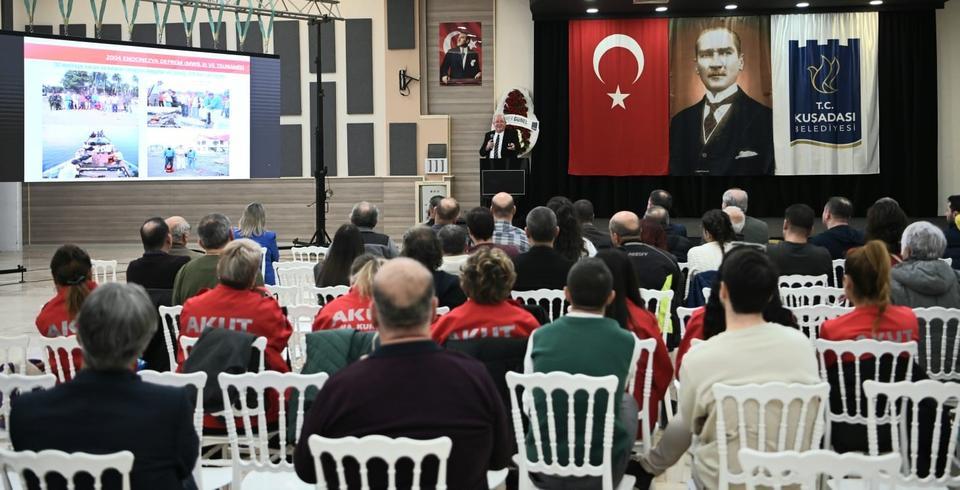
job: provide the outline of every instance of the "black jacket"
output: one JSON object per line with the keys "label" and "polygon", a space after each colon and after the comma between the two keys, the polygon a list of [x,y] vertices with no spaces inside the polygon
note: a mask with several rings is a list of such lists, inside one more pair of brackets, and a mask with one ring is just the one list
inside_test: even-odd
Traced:
{"label": "black jacket", "polygon": [[[190,474],[198,456],[198,440],[193,423],[194,404],[186,389],[163,386],[142,382],[135,373],[128,371],[95,371],[85,368],[72,380],[48,390],[25,393],[11,401],[10,435],[13,446],[16,451],[55,449],[67,452],[84,452],[104,454],[127,450],[135,454],[130,483],[133,489],[175,489],[194,485]],[[120,488],[118,479],[108,474],[104,488]]]}
{"label": "black jacket", "polygon": [[142,257],[131,261],[127,269],[126,275],[128,283],[136,283],[148,289],[172,289],[175,277],[180,268],[190,261],[190,257],[171,255],[165,252],[157,251],[153,252],[145,252]]}
{"label": "black jacket", "polygon": [[947,246],[944,253],[944,258],[952,258],[952,267],[955,269],[960,269],[960,229],[958,229],[956,225],[950,223],[944,230],[944,234],[947,241]]}
{"label": "black jacket", "polygon": [[772,175],[774,171],[774,159],[772,121],[772,110],[746,95],[742,90],[738,90],[736,97],[707,142],[703,140],[703,117],[706,98],[676,114],[671,120],[670,133],[670,175]]}
{"label": "black jacket", "polygon": [[522,291],[541,289],[563,289],[566,284],[567,275],[573,263],[551,247],[543,246],[532,246],[528,251],[517,256],[514,261],[517,278],[513,290]]}
{"label": "black jacket", "polygon": [[438,299],[438,305],[442,307],[448,307],[452,309],[462,304],[466,301],[466,297],[461,288],[457,276],[436,269],[433,273],[434,278],[435,294]]}
{"label": "black jacket", "polygon": [[[503,140],[501,146],[500,158],[509,159],[514,159],[518,157],[518,153],[520,146],[519,138],[516,130],[507,128],[501,133]],[[493,140],[496,133],[491,130],[486,133],[479,149],[480,156],[484,158],[488,158],[491,151],[486,149],[487,143]],[[511,142],[514,146],[514,149],[508,149]]]}
{"label": "black jacket", "polygon": [[583,237],[590,241],[595,246],[597,250],[612,248],[613,246],[609,233],[599,229],[592,223],[584,223],[581,227]]}
{"label": "black jacket", "polygon": [[[826,248],[830,253],[832,259],[843,259],[849,249],[863,246],[865,242],[863,232],[847,225],[838,225],[810,238],[809,243]],[[960,248],[960,242],[956,245]]]}
{"label": "black jacket", "polygon": [[453,48],[446,52],[440,66],[440,77],[449,76],[452,82],[456,82],[456,80],[473,80],[475,76],[479,73],[481,69],[479,56],[477,52],[468,50],[465,63],[459,48]]}

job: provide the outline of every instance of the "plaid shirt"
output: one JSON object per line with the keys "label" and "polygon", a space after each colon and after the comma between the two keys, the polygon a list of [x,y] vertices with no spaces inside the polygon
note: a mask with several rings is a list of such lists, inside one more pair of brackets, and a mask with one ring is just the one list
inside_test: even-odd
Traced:
{"label": "plaid shirt", "polygon": [[496,220],[493,238],[493,242],[497,244],[506,245],[511,245],[517,247],[522,254],[529,249],[529,244],[524,230],[513,226],[508,221],[502,220]]}

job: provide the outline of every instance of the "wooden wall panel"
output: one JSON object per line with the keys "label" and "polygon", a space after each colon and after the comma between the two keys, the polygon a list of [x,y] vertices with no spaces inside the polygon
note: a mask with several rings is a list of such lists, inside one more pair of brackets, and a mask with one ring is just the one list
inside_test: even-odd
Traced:
{"label": "wooden wall panel", "polygon": [[[139,241],[138,229],[144,220],[152,216],[182,215],[194,225],[203,215],[214,212],[224,212],[235,224],[247,203],[254,201],[262,202],[266,208],[269,228],[277,232],[281,244],[289,244],[294,238],[309,239],[313,233],[314,209],[308,206],[314,199],[314,179],[295,178],[291,179],[258,179],[243,181],[209,181],[102,183],[57,183],[23,184],[24,244],[94,243],[134,243]],[[350,211],[356,202],[366,200],[379,206],[383,217],[377,228],[398,239],[414,221],[414,183],[417,177],[357,178],[328,178],[328,187],[334,191],[327,215],[327,231],[332,237],[339,226],[348,221]]]}

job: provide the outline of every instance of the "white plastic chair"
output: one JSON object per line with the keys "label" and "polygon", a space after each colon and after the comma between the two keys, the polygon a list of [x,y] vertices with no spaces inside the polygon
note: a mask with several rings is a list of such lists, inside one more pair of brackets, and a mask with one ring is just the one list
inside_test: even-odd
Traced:
{"label": "white plastic chair", "polygon": [[[863,413],[863,393],[862,386],[865,381],[871,379],[886,383],[898,381],[897,368],[902,362],[905,366],[904,379],[911,379],[918,348],[916,342],[901,343],[868,339],[840,341],[831,341],[818,339],[813,342],[819,359],[821,380],[829,383],[826,357],[835,357],[838,369],[838,379],[837,386],[830,385],[832,390],[838,390],[841,407],[841,412],[827,411],[828,423],[825,442],[828,447],[832,447],[830,424],[835,422],[853,424],[866,425],[868,421],[867,414]],[[849,370],[852,363],[855,380],[853,398],[849,400],[844,375]],[[865,356],[875,360],[875,368],[871,378],[865,378],[861,368]],[[890,370],[879,370],[879,363],[888,355],[893,364]],[[886,425],[890,421],[885,418],[879,422]],[[843,363],[844,356],[848,358],[847,362]]]}
{"label": "white plastic chair", "polygon": [[[265,370],[265,357],[264,353],[267,343],[267,338],[262,336],[258,336],[251,345],[251,348],[258,350],[259,356],[259,371],[262,372]],[[181,336],[178,341],[183,352],[183,358],[185,362],[188,357],[190,352],[198,341],[200,337]]]}
{"label": "white plastic chair", "polygon": [[178,365],[176,358],[175,344],[173,339],[180,335],[179,320],[183,308],[180,304],[176,306],[159,306],[158,310],[162,321],[163,329],[162,333],[168,356],[169,364],[171,370],[176,370]]}
{"label": "white plastic chair", "polygon": [[679,299],[679,303],[685,303],[686,299],[689,294],[690,286],[690,281],[692,276],[690,268],[688,262],[680,262],[678,266],[684,278],[685,283],[683,293],[684,297]]}
{"label": "white plastic chair", "polygon": [[311,262],[292,261],[294,262],[274,262],[273,266],[275,274],[276,285],[289,286],[296,286],[298,287],[310,285],[311,286],[315,284],[315,279],[313,271],[315,264]]}
{"label": "white plastic chair", "polygon": [[[328,378],[327,373],[303,374],[267,371],[258,373],[247,373],[236,375],[222,373],[217,376],[225,402],[225,417],[233,461],[232,488],[259,488],[268,489],[285,488],[284,482],[301,484],[294,472],[293,463],[286,457],[289,451],[288,444],[296,446],[297,440],[287,442],[287,426],[292,423],[295,428],[294,436],[299,438],[303,424],[306,389],[313,388],[320,390]],[[279,439],[279,448],[271,453],[269,442],[272,434],[268,430],[265,401],[268,391],[277,395],[279,412],[278,425],[276,435]],[[289,407],[294,413],[287,414],[287,399],[294,391],[298,394],[296,407]],[[236,394],[240,405],[236,410],[229,401],[231,392]],[[235,417],[241,418],[243,431],[239,434]],[[255,392],[256,405],[252,406],[249,391]]]}
{"label": "white plastic chair", "polygon": [[265,289],[273,296],[277,299],[279,306],[284,307],[296,305],[300,299],[300,288],[296,286],[265,285]]}
{"label": "white plastic chair", "polygon": [[[960,369],[958,369],[958,355],[960,355],[960,315],[960,309],[951,309],[940,307],[917,308],[913,310],[919,321],[920,337],[920,364],[926,371],[929,378],[944,381],[955,381],[960,380]],[[934,335],[934,331],[939,331],[939,335]]]}
{"label": "white plastic chair", "polygon": [[853,308],[848,308],[819,304],[821,305],[793,307],[789,308],[793,314],[801,331],[812,341],[818,340],[820,328],[825,321],[832,319],[853,311]]}
{"label": "white plastic chair", "polygon": [[[446,436],[428,440],[417,440],[404,437],[396,439],[380,435],[371,435],[360,438],[352,436],[334,439],[327,438],[314,434],[309,437],[308,444],[314,463],[317,481],[317,489],[326,490],[328,485],[340,488],[347,488],[345,460],[349,460],[359,466],[360,483],[363,488],[369,488],[368,462],[373,459],[382,460],[388,465],[388,488],[396,488],[396,465],[400,459],[410,459],[413,464],[411,489],[420,489],[421,468],[424,461],[429,456],[436,457],[439,461],[436,477],[436,488],[441,489],[446,488],[447,460],[452,447],[452,440]],[[330,482],[326,481],[321,460],[322,455],[327,455],[333,460],[336,470],[337,480]]]}
{"label": "white plastic chair", "polygon": [[99,284],[104,284],[108,282],[117,282],[117,272],[118,260],[91,260],[92,270],[94,277],[95,281]]}
{"label": "white plastic chair", "polygon": [[27,363],[27,352],[29,345],[29,337],[25,335],[17,336],[0,336],[0,370],[0,374],[10,374],[14,373],[25,374]]}
{"label": "white plastic chair", "polygon": [[542,307],[551,322],[565,314],[567,305],[563,290],[543,289],[526,291],[511,291],[511,297],[516,300],[529,305],[538,305]]}
{"label": "white plastic chair", "polygon": [[833,286],[839,288],[843,288],[844,284],[845,266],[845,259],[834,259],[832,262],[832,266],[834,281]]}
{"label": "white plastic chair", "polygon": [[710,298],[711,291],[711,287],[705,287],[703,288],[702,289],[702,293],[704,300],[704,304],[708,303]]}
{"label": "white plastic chair", "polygon": [[[75,366],[73,352],[81,349],[76,336],[61,337],[52,338],[44,337],[33,337],[32,342],[37,342],[48,357],[53,359],[55,368],[59,384],[65,382],[69,379],[73,379],[79,366]],[[61,358],[61,352],[65,352],[66,366]],[[65,369],[69,372],[69,378],[66,376]]]}
{"label": "white plastic chair", "polygon": [[[677,307],[677,314],[679,321],[679,330],[681,340],[685,334],[687,324],[692,316],[693,312],[697,310],[697,308]],[[667,338],[664,338],[665,343]]]}
{"label": "white plastic chair", "polygon": [[296,305],[287,307],[287,318],[293,328],[293,332],[288,341],[287,354],[294,372],[300,372],[305,362],[306,356],[306,345],[305,336],[312,331],[313,321],[321,309],[321,306],[311,305]]}
{"label": "white plastic chair", "polygon": [[[718,383],[711,387],[715,399],[717,444],[719,471],[719,489],[746,483],[748,474],[742,470],[736,453],[728,453],[728,434],[738,434],[737,443],[739,449],[748,448],[766,451],[772,446],[775,451],[819,449],[824,427],[824,413],[829,402],[830,386],[826,383],[808,385],[804,384],[775,382],[771,383],[734,386]],[[732,398],[734,410],[728,414],[728,402]],[[735,422],[735,427],[727,428],[727,422]]]}
{"label": "white plastic chair", "polygon": [[645,308],[657,317],[659,326],[661,332],[666,333],[666,322],[669,322],[671,317],[670,313],[667,314],[663,322],[660,322],[659,309],[660,311],[660,305],[665,303],[667,311],[671,313],[674,296],[674,291],[663,291],[652,289],[639,288],[639,292],[640,296],[644,303]]}
{"label": "white plastic chair", "polygon": [[875,489],[899,471],[901,460],[900,455],[892,453],[876,456],[870,456],[858,453],[849,453],[841,454],[827,450],[762,452],[751,449],[741,449],[738,454],[742,469],[746,476],[746,489],[767,488],[772,485],[777,490],[787,485],[798,485],[801,490],[816,490],[820,488],[829,488],[819,486],[819,478],[826,477],[832,481],[832,488],[843,487],[841,481],[851,477],[857,477],[851,482],[870,489]]}
{"label": "white plastic chair", "polygon": [[811,287],[780,287],[779,290],[782,304],[786,307],[791,308],[805,306],[815,306],[819,305],[828,306],[849,306],[849,302],[845,298],[843,289],[824,286],[813,286]]}
{"label": "white plastic chair", "polygon": [[21,393],[41,389],[49,389],[56,385],[57,379],[53,374],[47,374],[38,376],[34,375],[16,374],[2,374],[0,377],[0,419],[2,419],[2,425],[0,425],[0,446],[7,446],[9,442],[9,417],[11,408],[10,403],[11,398],[14,393]]}
{"label": "white plastic chair", "polygon": [[268,251],[268,249],[264,247],[260,247],[261,262],[260,267],[261,279],[266,280],[266,258]]}
{"label": "white plastic chair", "polygon": [[436,315],[438,316],[442,316],[450,312],[450,308],[441,306],[436,308]]}
{"label": "white plastic chair", "polygon": [[[957,443],[960,420],[956,415],[940,417],[953,411],[960,401],[960,384],[930,381],[883,383],[865,380],[863,388],[867,399],[868,413],[868,436],[869,454],[875,456],[879,454],[878,425],[889,419],[892,452],[901,456],[902,464],[893,481],[898,488],[906,486],[941,487],[957,488],[960,484],[960,475],[956,466]],[[935,402],[935,419],[930,447],[920,448],[918,406],[921,401]],[[920,451],[930,451],[930,473],[922,478],[918,476],[917,462]],[[948,439],[945,462],[940,460],[938,450],[945,432]],[[878,419],[878,396],[885,398],[879,410],[883,415]],[[941,426],[941,418],[949,420],[949,428]],[[936,472],[938,464],[946,464],[944,472]],[[913,415],[908,422],[907,415],[910,411]]]}
{"label": "white plastic chair", "polygon": [[311,246],[305,247],[295,247],[291,248],[292,257],[294,261],[319,263],[328,253],[329,247]]}
{"label": "white plastic chair", "polygon": [[[593,476],[602,478],[602,490],[613,490],[612,471],[612,454],[614,413],[613,393],[617,390],[618,380],[616,376],[593,377],[561,372],[521,374],[508,371],[506,378],[510,393],[512,419],[518,450],[516,458],[519,470],[519,489],[524,490],[535,488],[530,478],[531,472],[548,475],[567,476]],[[551,461],[547,463],[544,457],[544,443],[539,422],[541,418],[535,402],[534,390],[541,392],[548,411],[541,415],[546,418],[549,439],[548,446]],[[593,441],[594,413],[593,406],[600,391],[605,392],[606,402],[602,420],[595,422],[603,425],[601,441]],[[557,425],[564,422],[568,429],[567,446],[568,456],[566,464],[561,464],[557,455]],[[533,434],[537,460],[529,460],[521,413],[528,414],[531,420],[530,429]],[[582,426],[574,421],[574,395],[578,392],[586,392],[588,409],[584,413],[575,415],[584,418],[585,422]],[[568,401],[566,421],[555,417],[553,393],[557,391],[565,394]],[[588,449],[598,444],[604,449],[600,466],[591,464]],[[632,489],[636,479],[632,476],[625,474],[616,488],[622,490]],[[583,458],[579,465],[574,455],[577,440],[581,441],[588,456]],[[576,433],[571,426],[583,428],[583,433]],[[518,398],[517,387],[522,387],[524,393]]]}
{"label": "white plastic chair", "polygon": [[818,275],[782,275],[779,277],[778,284],[780,288],[787,288],[806,287],[819,286],[828,287],[829,283],[828,275],[824,274]]}
{"label": "white plastic chair", "polygon": [[327,304],[333,300],[348,293],[350,288],[344,285],[321,287],[317,287],[313,285],[306,285],[300,287],[300,304],[304,304],[315,305],[319,304],[323,305]]}
{"label": "white plastic chair", "polygon": [[[0,449],[0,460],[5,468],[16,472],[19,476],[21,488],[28,488],[24,472],[29,472],[43,480],[51,473],[60,475],[66,479],[68,488],[75,488],[73,482],[77,475],[82,473],[93,477],[93,488],[102,488],[103,476],[105,472],[112,470],[120,473],[122,489],[127,490],[131,489],[130,480],[130,471],[133,465],[134,457],[133,453],[128,450],[110,454],[98,455],[80,452],[68,453],[57,450],[31,451],[12,451]],[[47,488],[46,484],[41,484],[41,488]]]}

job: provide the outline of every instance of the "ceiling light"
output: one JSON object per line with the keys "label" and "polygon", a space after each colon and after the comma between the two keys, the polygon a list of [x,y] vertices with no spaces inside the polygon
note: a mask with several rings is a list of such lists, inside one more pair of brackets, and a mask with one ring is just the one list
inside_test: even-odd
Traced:
{"label": "ceiling light", "polygon": [[586,13],[591,14],[595,14],[599,12],[598,8],[587,8],[586,11]]}
{"label": "ceiling light", "polygon": [[878,6],[883,4],[883,0],[872,0],[868,3],[873,6]]}
{"label": "ceiling light", "polygon": [[738,8],[737,4],[728,4],[723,7],[727,10],[734,10]]}
{"label": "ceiling light", "polygon": [[796,6],[798,8],[804,8],[809,7],[810,4],[807,2],[799,2],[801,3],[797,3]]}
{"label": "ceiling light", "polygon": [[664,6],[659,6],[661,7],[656,7],[655,11],[658,12],[666,12],[668,9],[668,7]]}

